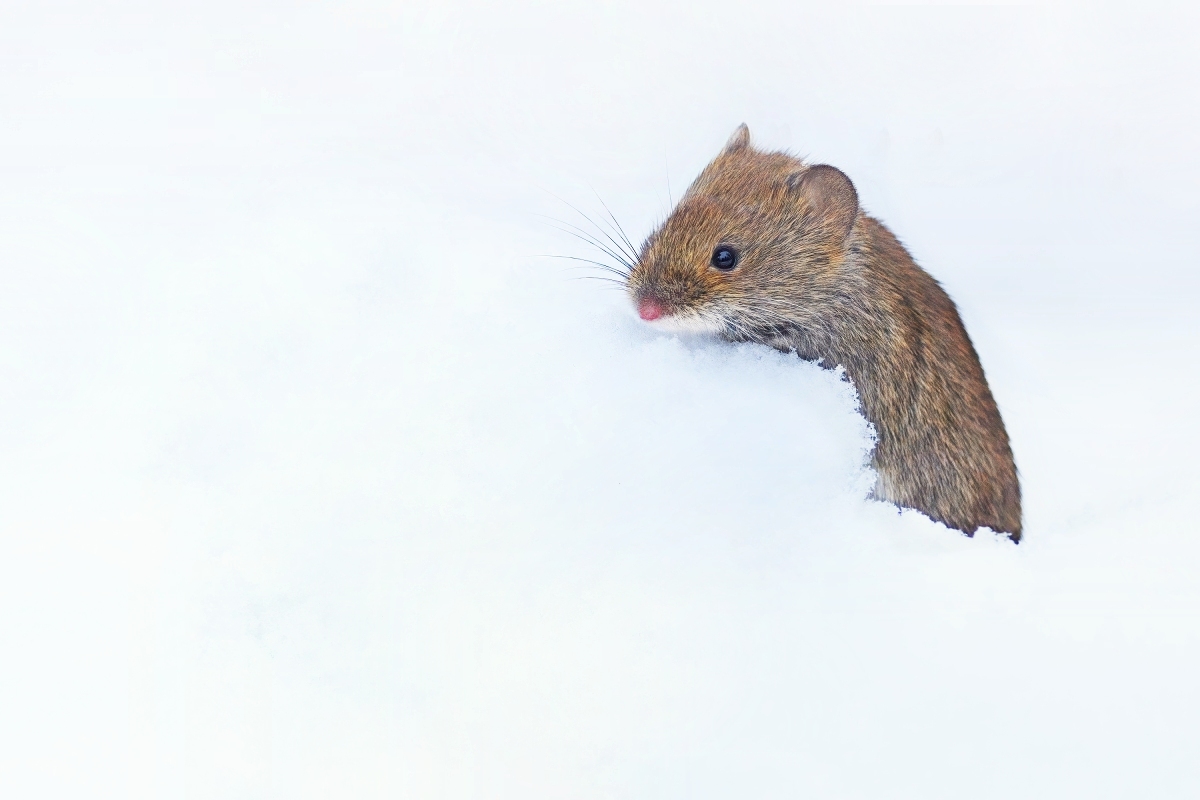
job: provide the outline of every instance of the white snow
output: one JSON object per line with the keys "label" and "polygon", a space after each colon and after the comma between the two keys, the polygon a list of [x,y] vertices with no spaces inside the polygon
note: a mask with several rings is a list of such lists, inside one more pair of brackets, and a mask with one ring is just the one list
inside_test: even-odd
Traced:
{"label": "white snow", "polygon": [[[216,3],[9,7],[0,31],[0,789],[3,797],[290,798],[1186,798],[1200,794],[1200,533],[1197,529],[1198,370],[1200,61],[1196,12],[944,7],[804,11],[790,4]],[[1011,432],[1026,497],[1026,542],[964,537],[916,514],[866,500],[870,432],[838,374],[764,349],[660,334],[637,321],[621,294],[542,254],[592,255],[539,214],[579,224],[560,196],[599,219],[602,199],[639,240],[741,121],[760,143],[837,165],[959,303]]]}

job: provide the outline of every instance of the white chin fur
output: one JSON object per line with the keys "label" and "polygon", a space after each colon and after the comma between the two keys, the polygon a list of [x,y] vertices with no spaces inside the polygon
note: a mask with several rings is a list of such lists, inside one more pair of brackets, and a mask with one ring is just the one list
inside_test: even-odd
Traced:
{"label": "white chin fur", "polygon": [[699,315],[685,314],[681,315],[671,315],[662,317],[649,323],[653,328],[665,332],[687,334],[715,334],[721,332],[722,326],[717,320]]}

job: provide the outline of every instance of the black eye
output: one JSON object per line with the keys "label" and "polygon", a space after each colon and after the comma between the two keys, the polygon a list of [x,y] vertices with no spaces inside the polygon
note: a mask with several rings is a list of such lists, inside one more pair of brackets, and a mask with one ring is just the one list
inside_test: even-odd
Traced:
{"label": "black eye", "polygon": [[734,268],[738,261],[738,254],[736,250],[727,246],[718,246],[713,253],[711,262],[714,267],[724,270],[730,270]]}

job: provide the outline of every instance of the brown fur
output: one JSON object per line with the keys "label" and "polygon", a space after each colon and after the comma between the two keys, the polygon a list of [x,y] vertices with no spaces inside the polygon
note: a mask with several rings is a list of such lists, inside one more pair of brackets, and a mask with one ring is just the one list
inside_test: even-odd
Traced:
{"label": "brown fur", "polygon": [[[760,342],[831,367],[843,365],[878,436],[872,463],[878,474],[875,496],[918,511],[968,534],[985,526],[1019,540],[1021,533],[1020,488],[1007,434],[974,349],[951,299],[883,224],[861,212],[851,180],[831,166],[810,166],[787,154],[759,152],[750,146],[748,129],[742,125],[721,154],[703,170],[664,224],[646,240],[627,285],[634,302],[653,301],[665,311],[664,321],[677,327],[713,331],[729,340]],[[710,264],[717,245],[733,246],[741,254],[736,268],[725,273]]]}

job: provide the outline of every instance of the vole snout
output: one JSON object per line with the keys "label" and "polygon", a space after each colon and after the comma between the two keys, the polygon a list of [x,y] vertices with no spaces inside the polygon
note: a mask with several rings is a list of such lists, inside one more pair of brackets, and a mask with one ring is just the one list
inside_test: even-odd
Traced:
{"label": "vole snout", "polygon": [[659,319],[663,316],[664,312],[662,305],[652,298],[646,297],[639,299],[637,306],[639,315],[642,320],[649,321],[654,321]]}
{"label": "vole snout", "polygon": [[673,261],[639,268],[635,282],[630,287],[631,298],[641,319],[663,329],[679,332],[719,332],[721,328],[721,317],[714,304],[723,289],[714,282],[714,276],[706,275],[703,267],[697,268],[685,262]]}

